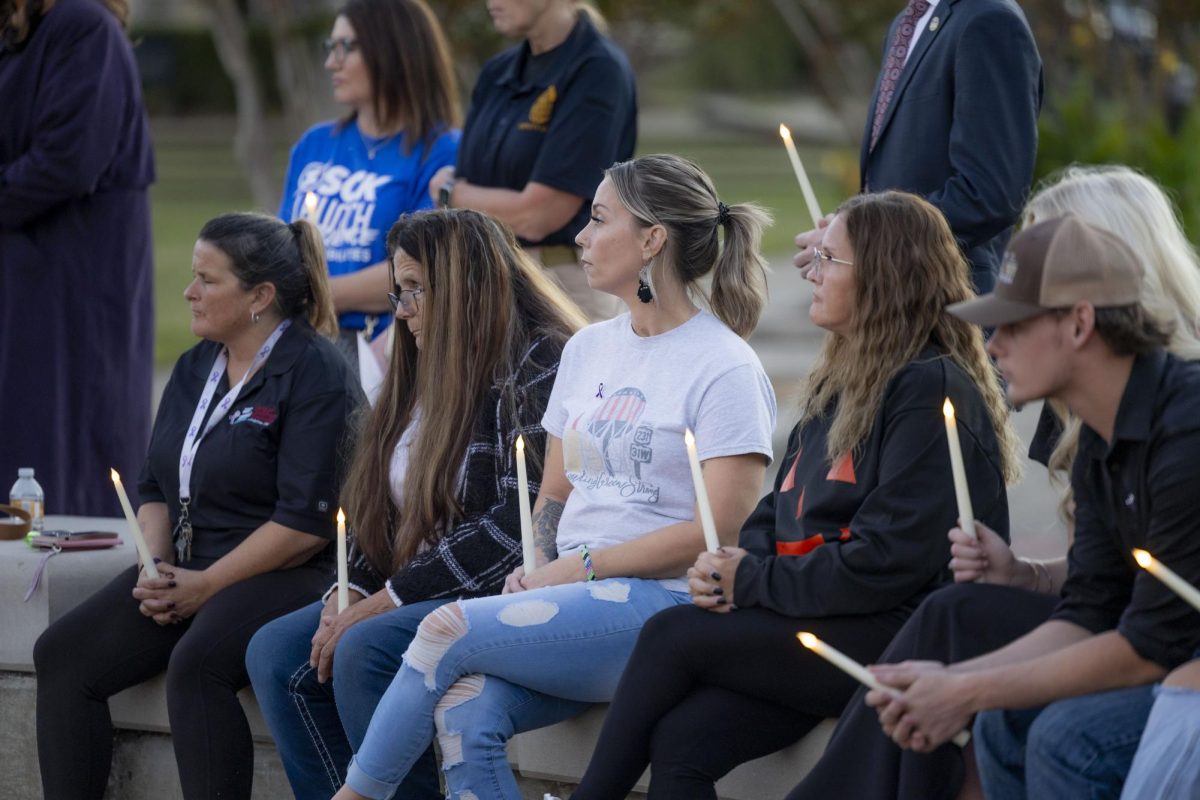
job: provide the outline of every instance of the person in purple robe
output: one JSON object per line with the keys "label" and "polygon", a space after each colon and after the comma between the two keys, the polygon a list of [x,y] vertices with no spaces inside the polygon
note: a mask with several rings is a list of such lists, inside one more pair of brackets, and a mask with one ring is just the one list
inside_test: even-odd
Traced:
{"label": "person in purple robe", "polygon": [[123,26],[129,11],[125,0],[0,0],[0,428],[0,488],[16,476],[18,467],[32,466],[45,491],[47,513],[116,516],[121,512],[108,473],[113,466],[129,481],[136,476],[148,445],[153,354],[153,269],[148,189],[155,176],[152,148],[135,60]]}

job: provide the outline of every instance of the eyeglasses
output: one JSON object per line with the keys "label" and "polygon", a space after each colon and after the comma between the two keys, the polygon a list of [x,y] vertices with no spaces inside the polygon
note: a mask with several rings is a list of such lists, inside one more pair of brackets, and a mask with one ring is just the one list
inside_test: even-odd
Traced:
{"label": "eyeglasses", "polygon": [[818,248],[814,248],[813,255],[808,272],[806,277],[815,278],[819,276],[826,263],[835,263],[853,267],[853,262],[833,257],[827,253]]}
{"label": "eyeglasses", "polygon": [[386,294],[394,314],[399,308],[407,313],[411,313],[417,310],[417,298],[423,293],[424,289],[420,288],[400,290],[399,286],[395,286],[397,292]]}
{"label": "eyeglasses", "polygon": [[340,63],[344,61],[349,54],[357,51],[359,47],[357,40],[348,38],[342,38],[340,39],[325,39],[322,43],[322,47],[323,51],[327,57],[332,56],[335,62]]}

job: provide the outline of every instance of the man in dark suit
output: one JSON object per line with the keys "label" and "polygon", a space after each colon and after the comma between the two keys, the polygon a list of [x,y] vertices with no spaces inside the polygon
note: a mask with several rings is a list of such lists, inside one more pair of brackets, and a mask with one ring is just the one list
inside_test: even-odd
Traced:
{"label": "man in dark suit", "polygon": [[[860,187],[863,191],[904,190],[923,196],[942,211],[971,266],[973,284],[980,294],[992,289],[1001,256],[1031,187],[1037,143],[1037,119],[1043,92],[1041,60],[1024,14],[1013,0],[911,0],[891,26],[865,129],[860,158]],[[797,267],[807,268],[821,236],[820,228],[797,235]]]}

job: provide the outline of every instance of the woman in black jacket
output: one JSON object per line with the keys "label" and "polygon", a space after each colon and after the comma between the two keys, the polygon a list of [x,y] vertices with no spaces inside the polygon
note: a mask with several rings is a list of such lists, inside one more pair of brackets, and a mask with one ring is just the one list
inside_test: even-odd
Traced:
{"label": "woman in black jacket", "polygon": [[1005,485],[1017,476],[1016,437],[979,329],[943,313],[946,304],[973,296],[965,263],[942,216],[930,204],[908,193],[891,192],[855,197],[839,208],[806,275],[814,286],[810,318],[828,332],[821,356],[805,383],[799,422],[792,434],[773,492],[764,498],[741,530],[740,547],[702,554],[688,576],[694,604],[662,611],[647,623],[621,681],[593,759],[573,800],[624,797],[648,764],[652,767],[649,798],[715,798],[714,783],[737,765],[794,743],[825,717],[838,716],[858,685],[799,644],[795,633],[808,630],[859,661],[873,662],[923,597],[949,579],[947,533],[957,515],[942,409],[945,397],[954,402],[975,515],[1006,536],[1008,519]]}

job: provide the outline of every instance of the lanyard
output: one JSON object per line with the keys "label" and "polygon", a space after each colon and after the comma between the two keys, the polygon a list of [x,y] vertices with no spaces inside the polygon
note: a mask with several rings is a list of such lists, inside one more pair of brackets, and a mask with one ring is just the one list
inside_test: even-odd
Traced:
{"label": "lanyard", "polygon": [[236,400],[247,380],[268,358],[279,339],[291,324],[291,320],[284,320],[276,328],[261,347],[243,377],[220,401],[216,409],[201,431],[200,425],[214,396],[218,384],[228,362],[228,350],[223,348],[215,360],[184,440],[179,463],[179,501],[186,507],[191,498],[190,484],[195,455],[202,440],[225,415]]}

